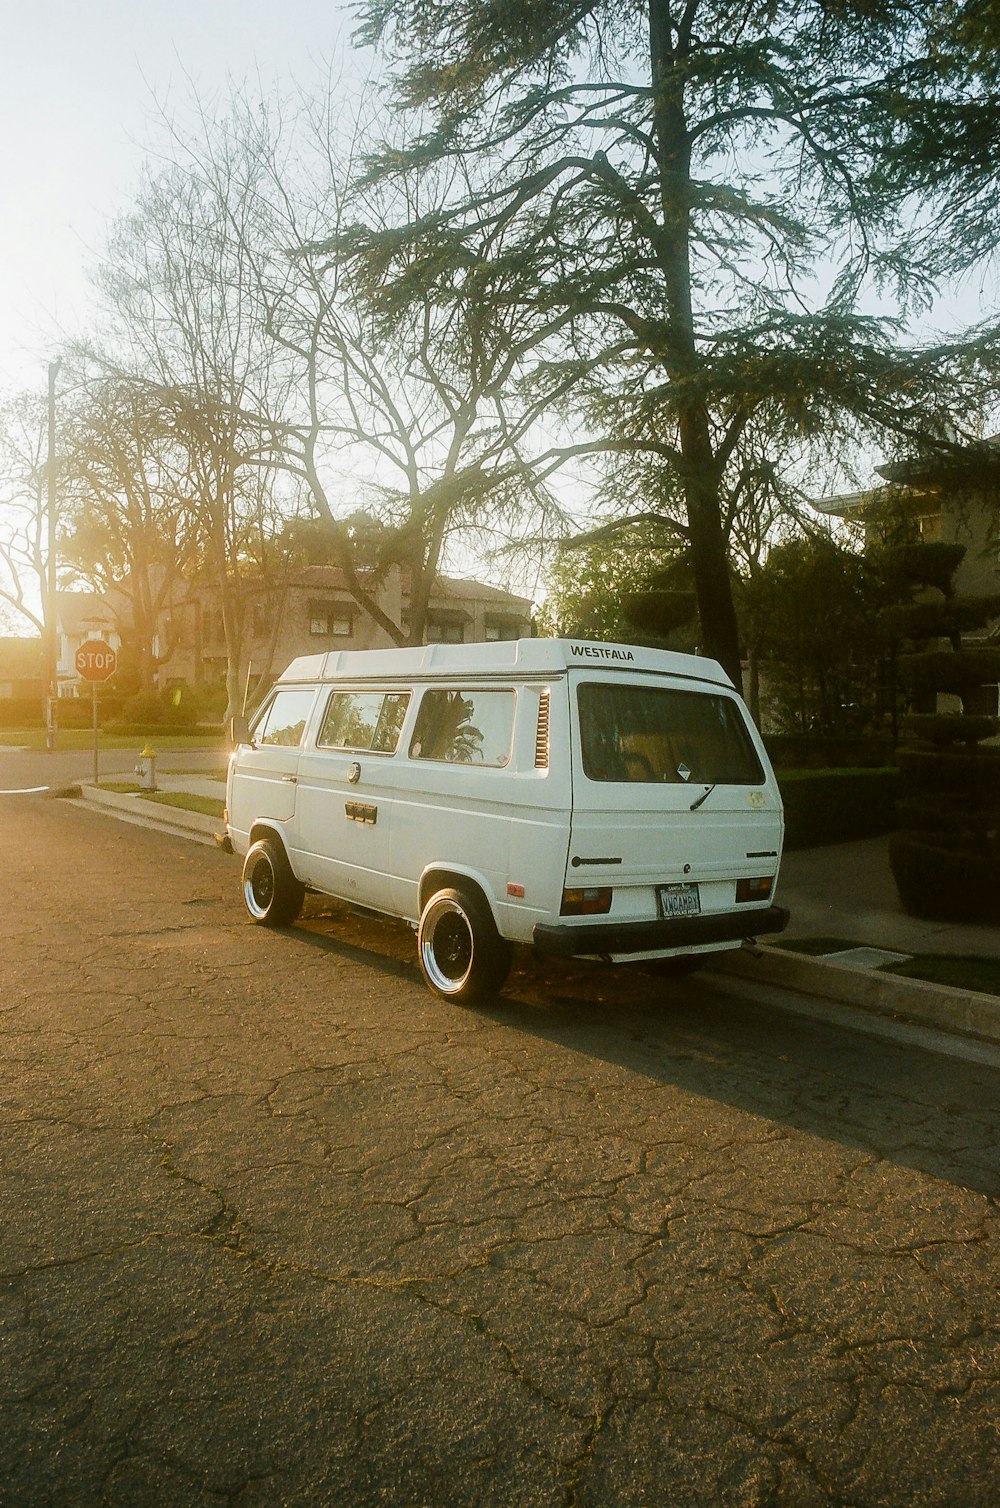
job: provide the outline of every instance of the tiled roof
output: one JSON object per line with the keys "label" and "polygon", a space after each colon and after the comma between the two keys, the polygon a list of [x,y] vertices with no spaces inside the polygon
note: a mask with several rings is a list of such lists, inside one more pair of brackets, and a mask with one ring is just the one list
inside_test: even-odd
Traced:
{"label": "tiled roof", "polygon": [[[438,576],[430,600],[439,602],[444,599],[490,603],[511,613],[529,615],[532,608],[531,600],[508,592],[500,588],[470,579]],[[347,591],[345,574],[339,567],[328,565],[309,565],[291,574],[290,585],[332,591]],[[404,598],[408,596],[410,589],[411,573],[405,569],[401,573],[401,583]],[[367,586],[366,572],[358,571],[359,580]]]}
{"label": "tiled roof", "polygon": [[811,499],[811,506],[817,511],[827,515],[842,517],[848,517],[871,502],[876,492],[882,489],[871,489],[847,494],[843,494],[820,499]]}
{"label": "tiled roof", "polygon": [[469,579],[442,577],[438,578],[432,597],[447,596],[492,603],[499,608],[505,608],[512,612],[530,613],[532,606],[531,600],[511,593],[501,588]]}

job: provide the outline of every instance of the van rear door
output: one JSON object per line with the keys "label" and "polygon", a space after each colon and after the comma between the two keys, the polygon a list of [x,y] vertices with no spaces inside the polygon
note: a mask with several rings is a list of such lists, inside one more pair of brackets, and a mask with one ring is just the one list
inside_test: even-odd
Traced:
{"label": "van rear door", "polygon": [[613,890],[609,918],[625,922],[724,912],[769,903],[770,891],[757,887],[749,901],[737,900],[737,880],[773,880],[778,872],[783,826],[780,798],[764,749],[738,698],[720,685],[631,673],[627,676],[572,675],[570,688],[574,707],[574,802],[566,880],[566,889]]}

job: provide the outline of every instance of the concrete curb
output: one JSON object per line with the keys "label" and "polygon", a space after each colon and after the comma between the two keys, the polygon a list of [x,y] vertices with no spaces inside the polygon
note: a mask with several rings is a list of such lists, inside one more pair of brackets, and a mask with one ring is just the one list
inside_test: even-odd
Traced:
{"label": "concrete curb", "polygon": [[852,1007],[870,1014],[1000,1046],[1000,997],[885,974],[789,951],[761,946],[756,953],[745,949],[721,955],[713,970],[725,975],[801,993],[818,999]]}
{"label": "concrete curb", "polygon": [[78,804],[102,811],[119,819],[138,825],[194,839],[198,841],[215,843],[216,835],[223,831],[221,819],[145,800],[140,794],[121,794],[85,784],[77,790]]}

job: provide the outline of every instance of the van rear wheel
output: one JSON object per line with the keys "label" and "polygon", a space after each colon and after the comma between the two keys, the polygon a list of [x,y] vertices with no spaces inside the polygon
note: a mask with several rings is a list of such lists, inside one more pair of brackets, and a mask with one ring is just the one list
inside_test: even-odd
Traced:
{"label": "van rear wheel", "polygon": [[295,921],[301,912],[306,888],[294,877],[283,848],[276,839],[264,838],[253,844],[247,852],[242,871],[242,885],[244,904],[251,919],[258,925],[271,926],[283,926]]}
{"label": "van rear wheel", "polygon": [[421,915],[418,933],[418,957],[423,976],[430,989],[442,998],[463,1003],[474,1003],[490,997],[500,990],[510,970],[511,946],[499,936],[488,905],[479,895],[463,888],[441,889],[430,896]]}

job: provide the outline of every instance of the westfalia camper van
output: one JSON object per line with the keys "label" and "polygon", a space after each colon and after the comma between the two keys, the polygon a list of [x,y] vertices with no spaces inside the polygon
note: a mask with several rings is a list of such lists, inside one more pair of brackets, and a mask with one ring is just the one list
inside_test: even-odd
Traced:
{"label": "westfalia camper van", "polygon": [[784,927],[788,913],[771,902],[782,848],[783,816],[779,792],[760,738],[725,673],[713,660],[625,645],[535,639],[518,641],[325,654],[296,659],[279,678],[249,725],[238,727],[227,781],[227,825],[233,849],[244,857],[242,885],[245,906],[254,923],[280,926],[296,920],[308,890],[407,921],[417,930],[419,964],[429,988],[449,1000],[474,1001],[500,989],[509,968],[512,943],[531,944],[545,953],[617,961],[674,960],[663,968],[685,973],[714,953]]}

